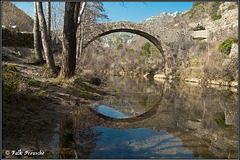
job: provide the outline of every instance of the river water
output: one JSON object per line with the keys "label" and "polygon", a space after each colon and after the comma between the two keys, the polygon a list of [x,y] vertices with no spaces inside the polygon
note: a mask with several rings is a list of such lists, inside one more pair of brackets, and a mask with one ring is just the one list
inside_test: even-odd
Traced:
{"label": "river water", "polygon": [[[223,90],[214,88],[176,82],[162,81],[152,81],[127,77],[120,77],[117,76],[108,78],[107,86],[115,91],[114,95],[106,95],[103,100],[89,105],[89,111],[80,109],[74,117],[72,121],[73,131],[73,139],[62,136],[60,138],[60,147],[59,152],[62,158],[89,158],[93,159],[108,158],[114,159],[123,158],[217,158],[238,158],[238,94],[229,90]],[[65,130],[69,119],[60,125],[60,130]]]}

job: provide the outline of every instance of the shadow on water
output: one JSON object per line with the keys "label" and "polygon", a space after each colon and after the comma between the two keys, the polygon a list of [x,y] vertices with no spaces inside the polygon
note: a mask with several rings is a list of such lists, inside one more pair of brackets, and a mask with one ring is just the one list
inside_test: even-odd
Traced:
{"label": "shadow on water", "polygon": [[179,83],[157,82],[153,82],[125,77],[110,77],[108,82],[109,86],[117,91],[115,96],[106,96],[103,100],[89,106],[81,106],[78,111],[64,120],[60,125],[59,157],[62,158],[238,158],[238,95],[228,91],[220,91],[209,88],[203,88]]}

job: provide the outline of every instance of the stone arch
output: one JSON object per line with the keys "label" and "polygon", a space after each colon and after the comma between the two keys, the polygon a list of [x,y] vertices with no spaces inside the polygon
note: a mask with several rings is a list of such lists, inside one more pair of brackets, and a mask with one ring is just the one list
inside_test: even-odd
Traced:
{"label": "stone arch", "polygon": [[161,42],[161,40],[158,34],[154,33],[154,30],[150,27],[142,24],[125,21],[121,21],[119,22],[113,22],[97,24],[93,26],[90,27],[90,34],[87,39],[83,46],[83,48],[85,48],[92,42],[98,38],[103,36],[106,35],[117,32],[126,32],[136,34],[141,36],[147,39],[155,45],[162,55],[164,64],[165,67],[165,57],[164,52],[163,45]]}

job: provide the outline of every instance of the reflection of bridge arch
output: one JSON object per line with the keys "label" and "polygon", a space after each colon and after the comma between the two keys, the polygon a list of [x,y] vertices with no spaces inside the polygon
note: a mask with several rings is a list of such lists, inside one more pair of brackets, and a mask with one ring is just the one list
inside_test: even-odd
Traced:
{"label": "reflection of bridge arch", "polygon": [[97,115],[95,116],[98,116],[108,121],[113,122],[125,122],[127,123],[136,122],[146,119],[146,118],[150,118],[151,116],[155,114],[159,106],[160,100],[157,104],[147,111],[140,115],[133,117],[121,119],[122,118],[115,118],[109,117],[100,113],[95,110],[91,108],[90,107],[90,111],[95,112],[93,113]]}
{"label": "reflection of bridge arch", "polygon": [[[151,108],[142,114],[137,116],[132,117],[123,119],[109,117],[98,112],[90,107],[88,107],[89,111],[88,115],[85,119],[84,117],[84,121],[88,121],[92,124],[90,125],[106,127],[116,129],[129,129],[146,128],[150,126],[148,126],[152,121],[153,117],[155,117],[159,111],[159,106],[161,106],[161,102],[163,98],[164,94],[164,86],[163,84],[161,91],[162,90],[161,95],[160,93],[159,98],[155,105]],[[142,126],[142,124],[146,125],[147,126]]]}
{"label": "reflection of bridge arch", "polygon": [[164,48],[159,35],[150,27],[142,24],[125,21],[122,21],[118,22],[113,22],[97,24],[91,27],[90,30],[90,34],[85,43],[83,48],[85,48],[92,42],[98,38],[103,36],[109,34],[117,32],[127,32],[136,34],[141,36],[147,39],[155,45],[162,55],[164,63],[165,65],[165,61]]}

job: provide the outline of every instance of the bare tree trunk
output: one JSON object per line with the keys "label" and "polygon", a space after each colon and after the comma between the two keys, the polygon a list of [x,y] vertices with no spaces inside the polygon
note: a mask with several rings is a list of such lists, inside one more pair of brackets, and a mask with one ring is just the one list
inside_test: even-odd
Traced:
{"label": "bare tree trunk", "polygon": [[63,48],[62,55],[62,68],[60,73],[60,77],[61,76],[65,78],[70,78],[75,75],[76,61],[76,50],[77,46],[76,39],[76,35],[77,29],[79,25],[79,22],[78,17],[80,12],[81,14],[84,13],[80,11],[80,3],[78,2],[66,2],[65,5],[64,25],[63,30],[63,40],[62,44]]}
{"label": "bare tree trunk", "polygon": [[84,25],[80,33],[81,35],[79,36],[81,36],[79,49],[79,53],[78,57],[81,57],[83,50],[84,34]]}
{"label": "bare tree trunk", "polygon": [[81,57],[83,49],[84,35],[85,31],[84,33],[85,28],[85,24],[86,25],[84,20],[81,19],[85,17],[81,17],[80,22],[81,23],[79,27],[80,27],[80,30],[79,35],[80,33],[78,46],[77,58]]}
{"label": "bare tree trunk", "polygon": [[51,53],[50,42],[50,38],[47,33],[47,28],[45,19],[43,14],[42,3],[43,2],[37,2],[37,7],[38,15],[40,23],[40,27],[42,39],[42,42],[45,55],[47,67],[50,68],[56,73],[55,66],[55,64],[52,52]]}
{"label": "bare tree trunk", "polygon": [[54,50],[52,49],[53,47],[52,41],[51,26],[51,3],[50,2],[46,2],[46,12],[47,10],[46,21],[47,29],[47,33],[49,37],[50,41],[49,46],[50,44],[51,52]]}
{"label": "bare tree trunk", "polygon": [[69,78],[73,76],[75,71],[76,59],[76,29],[75,8],[77,7],[77,3],[66,2],[65,5],[64,25],[63,30],[63,40],[62,44],[63,48],[62,55],[62,68],[60,74],[60,76],[62,76],[65,78]]}
{"label": "bare tree trunk", "polygon": [[35,1],[34,3],[34,27],[33,31],[34,35],[34,46],[36,61],[35,63],[37,64],[40,63],[38,64],[43,64],[44,61],[43,58],[41,50],[41,37],[39,29],[39,23],[37,9],[37,5]]}
{"label": "bare tree trunk", "polygon": [[85,8],[86,8],[86,2],[83,2],[82,5],[80,12],[80,15],[78,20],[80,21],[78,21],[80,28],[80,36],[78,50],[77,54],[77,58],[79,58],[81,56],[83,48],[84,33],[85,22],[83,21],[82,20]]}
{"label": "bare tree trunk", "polygon": [[51,7],[50,2],[46,2],[46,9],[47,13],[46,18],[47,32],[50,38],[51,36]]}
{"label": "bare tree trunk", "polygon": [[[83,39],[83,37],[82,30],[84,26],[81,24],[80,24],[79,28],[79,32],[78,35],[79,33],[79,38],[77,40],[77,53],[76,58],[78,59],[80,57],[81,53],[81,42]],[[82,21],[79,22],[82,23]]]}

